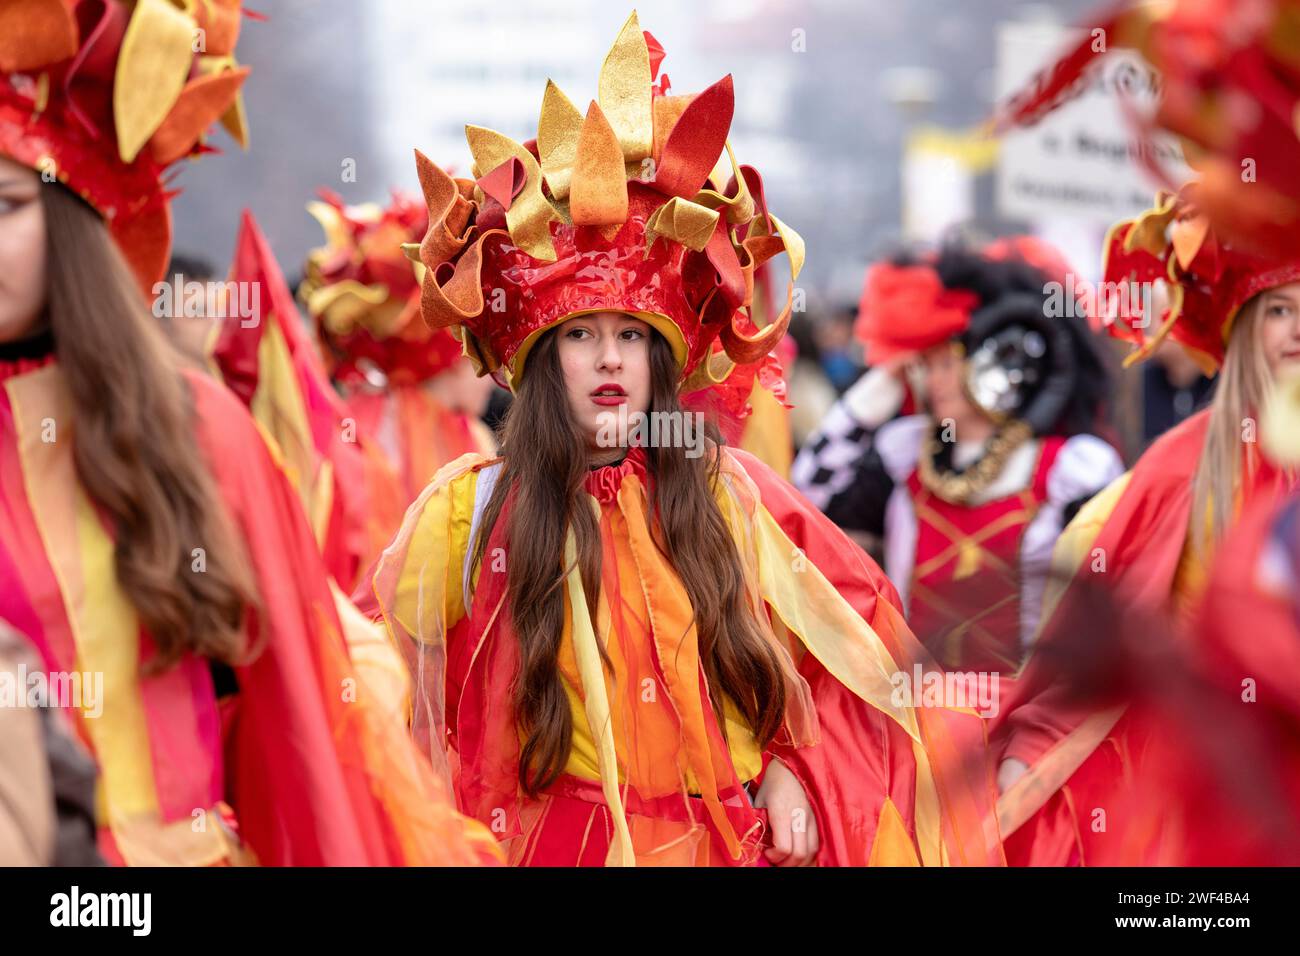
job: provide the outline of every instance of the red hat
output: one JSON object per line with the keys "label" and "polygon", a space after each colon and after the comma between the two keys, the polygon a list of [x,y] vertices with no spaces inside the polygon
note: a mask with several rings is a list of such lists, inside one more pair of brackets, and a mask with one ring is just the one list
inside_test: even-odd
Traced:
{"label": "red hat", "polygon": [[[1092,18],[1077,45],[1036,76],[1026,88],[1008,101],[997,117],[999,126],[1029,125],[1071,98],[1083,73],[1107,48],[1136,48],[1161,76],[1161,94],[1156,114],[1145,119],[1132,109],[1129,115],[1143,141],[1158,128],[1181,137],[1187,161],[1200,173],[1198,204],[1219,236],[1267,255],[1300,253],[1300,141],[1295,123],[1300,103],[1300,59],[1295,38],[1300,6],[1295,0],[1175,0],[1161,4],[1124,0]],[[1139,154],[1168,189],[1180,186],[1160,164],[1160,150],[1142,149]]]}
{"label": "red hat", "polygon": [[[633,313],[657,328],[672,345],[684,387],[693,371],[706,380],[721,381],[733,364],[760,361],[784,334],[791,311],[793,284],[778,318],[753,336],[743,331],[752,300],[754,268],[783,250],[790,256],[792,281],[803,261],[803,240],[767,210],[760,177],[751,167],[737,165],[727,140],[735,101],[729,75],[695,96],[669,96],[666,76],[656,84],[659,45],[640,30],[635,12],[624,25],[601,70],[598,98],[584,116],[552,82],[544,94],[537,139],[523,145],[489,129],[466,127],[477,180],[453,179],[417,151],[417,166],[430,214],[430,227],[418,252],[424,267],[422,311],[431,327],[457,329],[479,373],[494,372],[508,387],[521,376],[529,349],[544,331],[574,315],[605,310]],[[725,350],[719,359],[711,359],[713,341],[720,339]]]}
{"label": "red hat", "polygon": [[308,256],[299,296],[317,327],[332,378],[343,381],[365,379],[367,365],[374,366],[393,383],[419,383],[443,371],[462,357],[462,344],[447,331],[430,328],[420,318],[420,264],[411,262],[402,252],[402,245],[420,242],[428,228],[428,208],[416,197],[394,190],[388,207],[371,204],[347,207],[335,192],[320,190],[321,201],[308,203],[308,211],[322,224],[327,242]]}
{"label": "red hat", "polygon": [[946,288],[932,265],[924,263],[900,266],[880,261],[868,268],[854,332],[864,345],[868,362],[876,366],[896,358],[921,352],[961,334],[968,327],[972,313],[979,303],[979,297],[972,291]]}
{"label": "red hat", "polygon": [[1109,333],[1138,346],[1126,361],[1132,363],[1147,357],[1166,336],[1182,345],[1209,376],[1222,362],[1232,325],[1242,305],[1254,296],[1270,288],[1300,280],[1300,256],[1264,256],[1224,240],[1211,229],[1209,220],[1192,201],[1200,192],[1188,186],[1180,193],[1159,193],[1155,207],[1135,219],[1119,222],[1108,232],[1103,253],[1103,271],[1106,288],[1129,288],[1131,283],[1166,283],[1170,302],[1157,325],[1143,297],[1131,298],[1125,310],[1117,300],[1104,318]]}
{"label": "red hat", "polygon": [[249,69],[237,66],[233,54],[240,27],[240,0],[212,0],[182,7],[167,0],[26,0],[0,6],[0,154],[53,176],[80,195],[100,213],[146,291],[164,276],[171,249],[170,198],[164,172],[180,159],[212,151],[201,142],[207,130],[218,119],[243,146],[247,139],[239,90]]}

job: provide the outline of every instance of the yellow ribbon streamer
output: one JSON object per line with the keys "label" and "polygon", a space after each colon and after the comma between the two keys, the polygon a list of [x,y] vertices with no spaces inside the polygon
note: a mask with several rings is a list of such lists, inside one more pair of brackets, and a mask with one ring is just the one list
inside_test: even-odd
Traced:
{"label": "yellow ribbon streamer", "polygon": [[120,156],[123,162],[132,163],[175,104],[186,82],[194,56],[193,44],[195,25],[191,17],[165,0],[137,0],[123,39],[115,71],[113,94],[113,111]]}
{"label": "yellow ribbon streamer", "polygon": [[571,528],[566,535],[564,559],[567,568],[566,585],[571,611],[573,646],[583,689],[583,695],[588,724],[596,739],[602,791],[614,822],[615,837],[610,846],[607,865],[636,866],[636,861],[631,837],[618,784],[617,757],[613,733],[611,712],[601,658],[586,601],[577,558],[575,536]]}

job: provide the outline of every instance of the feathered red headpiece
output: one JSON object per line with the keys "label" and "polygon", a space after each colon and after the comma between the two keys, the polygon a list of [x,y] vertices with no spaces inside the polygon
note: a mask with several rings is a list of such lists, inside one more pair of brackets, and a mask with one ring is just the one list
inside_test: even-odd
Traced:
{"label": "feathered red headpiece", "polygon": [[974,291],[947,289],[932,266],[924,263],[902,266],[880,261],[867,270],[854,332],[864,345],[868,363],[878,365],[899,357],[921,352],[961,334],[969,324],[972,312],[980,302]]}

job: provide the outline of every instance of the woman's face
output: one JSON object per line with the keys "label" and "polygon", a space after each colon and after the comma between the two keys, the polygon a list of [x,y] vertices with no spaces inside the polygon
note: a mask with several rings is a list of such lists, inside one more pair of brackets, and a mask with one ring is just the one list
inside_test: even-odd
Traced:
{"label": "woman's face", "polygon": [[0,343],[15,341],[31,334],[45,306],[46,274],[46,246],[44,213],[39,193],[42,184],[37,172],[4,157],[0,157]]}
{"label": "woman's face", "polygon": [[1300,369],[1300,283],[1292,283],[1271,289],[1261,294],[1259,335],[1270,373],[1275,379],[1283,374]]}
{"label": "woman's face", "polygon": [[495,384],[489,376],[477,376],[469,359],[460,359],[431,379],[429,385],[437,401],[451,411],[481,419],[486,411]]}
{"label": "woman's face", "polygon": [[968,398],[963,385],[964,362],[958,350],[949,342],[927,349],[919,359],[923,373],[927,404],[933,418],[941,422],[949,418],[957,423],[972,421],[980,414]]}
{"label": "woman's face", "polygon": [[[650,340],[653,330],[649,324],[628,314],[616,312],[601,312],[574,317],[558,326],[557,350],[566,385],[571,410],[592,451],[620,447],[623,442],[615,440],[621,434],[618,424],[622,407],[629,419],[636,412],[645,413],[649,409],[651,389],[650,374]],[[629,431],[636,423],[632,420],[627,427]]]}

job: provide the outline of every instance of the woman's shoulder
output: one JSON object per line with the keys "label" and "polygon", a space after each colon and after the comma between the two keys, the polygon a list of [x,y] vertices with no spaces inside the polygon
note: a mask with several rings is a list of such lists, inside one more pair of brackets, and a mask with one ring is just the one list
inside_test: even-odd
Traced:
{"label": "woman's shoulder", "polygon": [[1135,472],[1169,473],[1171,469],[1176,469],[1175,477],[1183,481],[1194,471],[1205,443],[1210,413],[1208,408],[1194,414],[1156,438],[1140,457],[1134,468]]}
{"label": "woman's shoulder", "polygon": [[899,483],[906,481],[916,467],[926,440],[934,426],[929,416],[921,413],[894,418],[882,425],[876,437],[876,449],[886,470],[894,482]]}
{"label": "woman's shoulder", "polygon": [[485,483],[499,475],[501,459],[471,451],[444,465],[410,506],[397,534],[380,558],[371,580],[385,614],[395,616],[412,634],[419,631],[420,608],[430,601],[429,606],[442,608],[448,626],[463,615],[469,600],[469,579],[466,564],[475,528],[486,500]]}
{"label": "woman's shoulder", "polygon": [[486,471],[495,475],[504,463],[504,458],[498,455],[475,451],[467,452],[443,465],[434,475],[426,488],[441,488],[476,477],[482,472]]}
{"label": "woman's shoulder", "polygon": [[1153,547],[1153,537],[1165,533],[1165,529],[1178,529],[1177,543],[1180,547],[1190,505],[1190,484],[1205,442],[1208,410],[1192,416],[1158,438],[1140,457],[1131,469],[1118,475],[1079,510],[1066,532],[1090,544],[1100,540],[1104,530],[1108,539],[1130,538],[1133,543]]}
{"label": "woman's shoulder", "polygon": [[733,446],[719,446],[719,453],[722,457],[719,470],[746,504],[746,510],[752,513],[759,504],[780,523],[790,515],[813,516],[830,524],[829,520],[789,481],[752,453]]}
{"label": "woman's shoulder", "polygon": [[719,472],[733,478],[738,478],[752,486],[761,494],[764,488],[779,489],[783,486],[794,493],[794,487],[770,466],[755,455],[737,446],[727,445],[719,445],[717,450],[720,457]]}
{"label": "woman's shoulder", "polygon": [[861,610],[881,594],[895,609],[902,608],[897,592],[875,561],[794,487],[758,458],[744,450],[727,446],[722,449],[725,472],[728,461],[753,488],[756,516],[759,505],[769,520],[757,522],[758,528],[779,529],[779,552],[788,553],[787,548],[792,545],[827,578],[848,595],[857,595],[850,601]]}
{"label": "woman's shoulder", "polygon": [[468,452],[442,466],[436,473],[408,509],[407,524],[416,515],[424,514],[435,506],[440,510],[446,510],[453,516],[467,515],[476,511],[476,501],[480,496],[480,488],[489,491],[501,471],[504,461],[501,457],[477,452]]}
{"label": "woman's shoulder", "polygon": [[1190,485],[1204,447],[1209,413],[1207,409],[1192,416],[1160,436],[1142,453],[1126,475],[1123,497],[1129,506],[1139,507],[1139,510],[1162,509],[1190,498]]}

